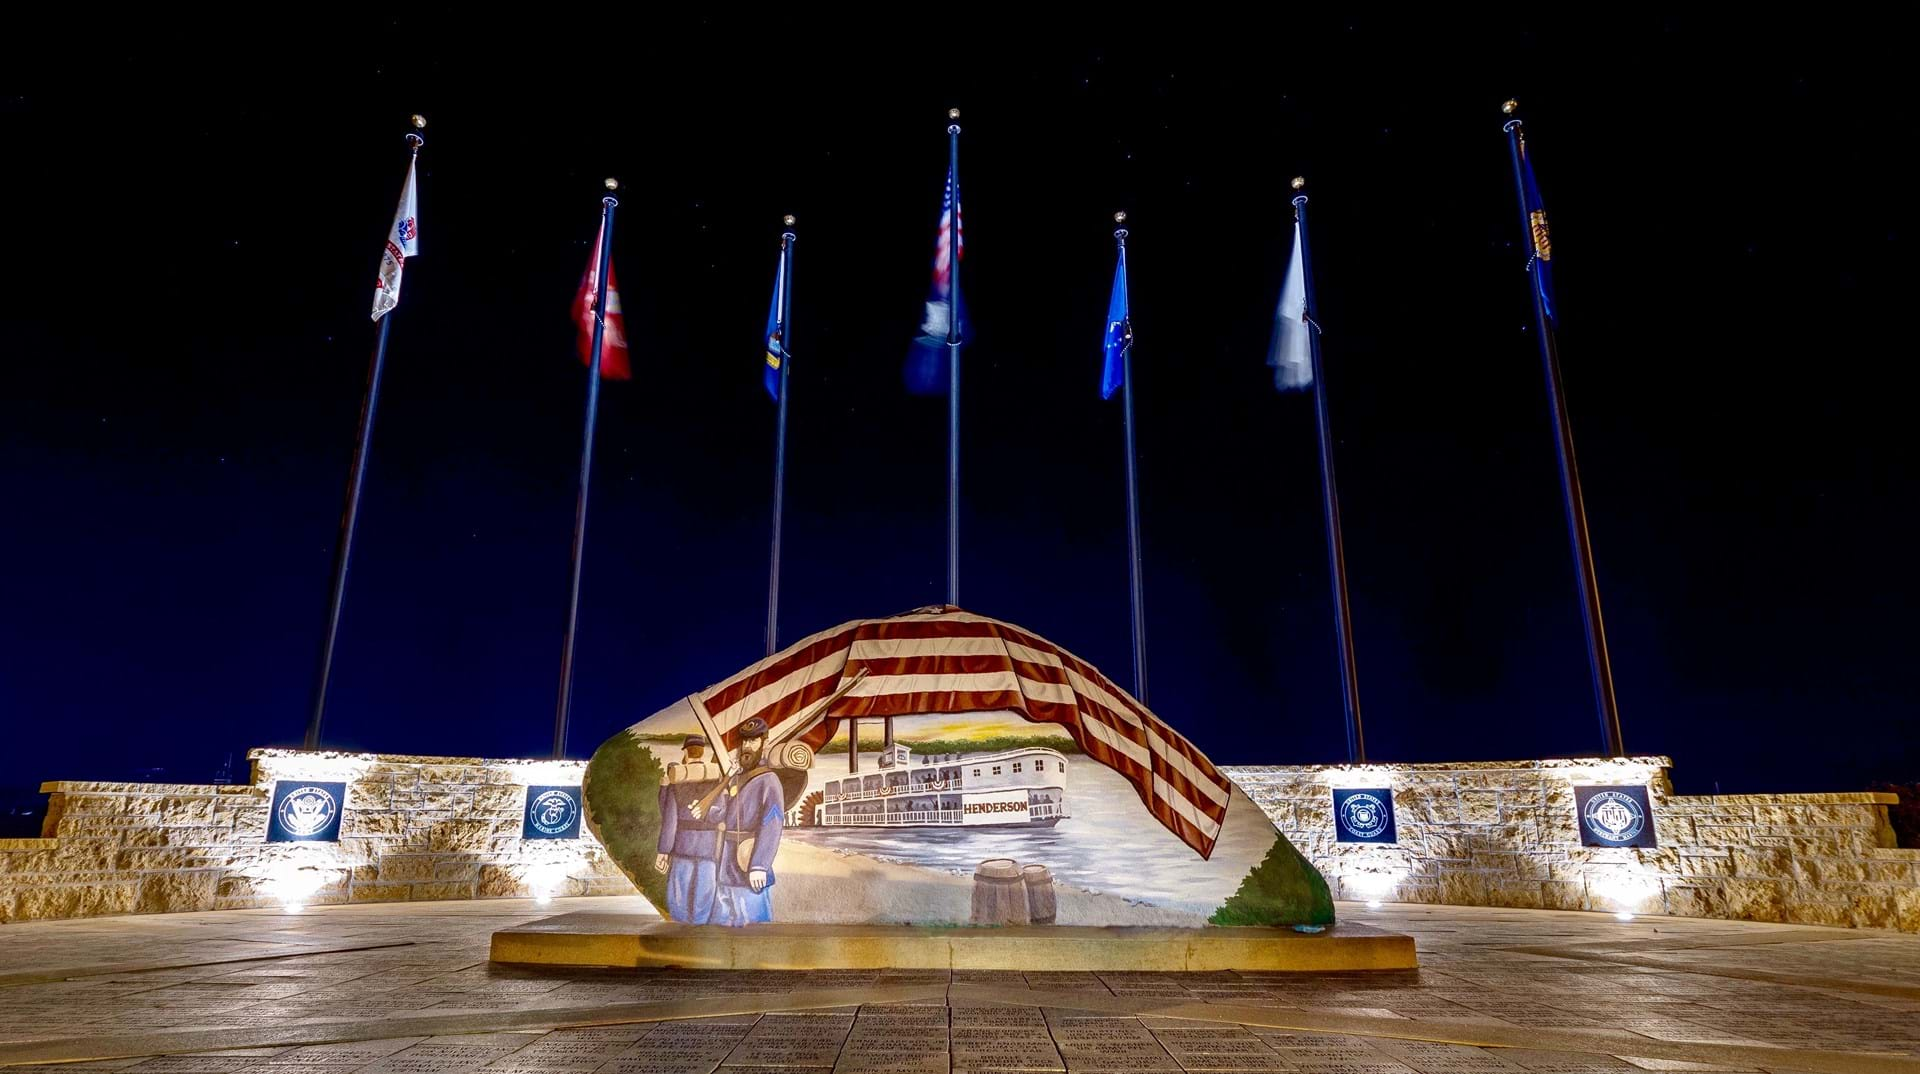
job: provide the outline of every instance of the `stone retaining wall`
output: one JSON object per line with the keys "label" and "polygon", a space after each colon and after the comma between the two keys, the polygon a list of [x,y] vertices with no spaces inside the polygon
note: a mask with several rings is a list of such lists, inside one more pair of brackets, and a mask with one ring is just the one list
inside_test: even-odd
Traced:
{"label": "stone retaining wall", "polygon": [[[1621,911],[1820,925],[1894,928],[1920,933],[1920,850],[1896,849],[1886,810],[1896,796],[1876,793],[1674,796],[1664,756],[1611,760],[1565,760],[1352,766],[1243,766],[1224,769],[1324,873],[1338,898],[1532,908]],[[1595,783],[1648,786],[1658,849],[1583,847],[1578,832],[1573,787]],[[1393,845],[1335,842],[1331,792],[1334,787],[1392,787],[1398,840]]]}
{"label": "stone retaining wall", "polygon": [[[1665,757],[1573,760],[1358,766],[1229,767],[1225,770],[1324,873],[1338,898],[1636,912],[1920,931],[1920,850],[1895,850],[1885,794],[1673,796]],[[578,784],[585,763],[258,750],[250,786],[48,782],[49,809],[41,839],[0,840],[0,921],[306,903],[634,893],[634,889],[586,830],[578,840],[522,840],[521,823],[526,786]],[[1582,847],[1576,826],[1573,787],[1586,784],[1647,785],[1660,847],[1647,850]],[[266,843],[270,793],[277,779],[342,780],[348,784],[339,843]],[[1335,843],[1332,787],[1393,787],[1398,843],[1394,845]]]}
{"label": "stone retaining wall", "polygon": [[[521,831],[526,786],[579,784],[585,762],[522,761],[254,750],[252,784],[231,786],[61,781],[42,785],[50,801],[41,839],[0,840],[0,921],[278,905],[548,895],[631,894],[635,890],[585,829],[578,840],[522,840]],[[339,780],[348,783],[338,843],[267,843],[270,791],[276,779]]]}

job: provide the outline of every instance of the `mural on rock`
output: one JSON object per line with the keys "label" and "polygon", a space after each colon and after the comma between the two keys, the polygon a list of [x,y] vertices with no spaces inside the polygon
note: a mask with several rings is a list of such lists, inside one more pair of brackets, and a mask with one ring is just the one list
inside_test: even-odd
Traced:
{"label": "mural on rock", "polygon": [[1334,916],[1325,881],[1252,802],[1193,746],[1097,670],[1043,638],[998,620],[944,607],[843,624],[806,639],[618,733],[597,749],[584,777],[588,824],[623,869],[665,916],[682,923],[742,926],[769,921],[1005,925],[1326,925]]}

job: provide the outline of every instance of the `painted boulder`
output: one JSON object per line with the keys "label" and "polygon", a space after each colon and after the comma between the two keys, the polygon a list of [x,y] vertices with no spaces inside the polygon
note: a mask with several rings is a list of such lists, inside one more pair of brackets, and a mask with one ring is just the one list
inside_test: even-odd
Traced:
{"label": "painted boulder", "polygon": [[853,621],[818,633],[621,731],[597,749],[584,776],[588,824],[621,867],[666,917],[692,924],[747,925],[761,922],[1126,925],[1325,925],[1334,915],[1324,879],[1252,802],[1193,746],[1095,668],[1045,639],[1007,623],[952,608],[929,608],[899,616]]}

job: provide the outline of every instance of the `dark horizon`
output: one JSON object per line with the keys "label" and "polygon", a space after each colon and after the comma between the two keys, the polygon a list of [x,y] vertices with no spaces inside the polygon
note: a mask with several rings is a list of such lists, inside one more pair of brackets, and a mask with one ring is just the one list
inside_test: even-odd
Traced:
{"label": "dark horizon", "polygon": [[594,234],[601,176],[624,181],[615,250],[636,379],[603,386],[569,756],[761,656],[773,427],[757,349],[784,212],[798,216],[783,644],[833,624],[944,599],[945,399],[907,396],[900,371],[926,292],[946,159],[945,109],[962,108],[967,300],[962,606],[1030,628],[1130,682],[1120,409],[1097,394],[1115,209],[1128,212],[1152,707],[1223,765],[1345,760],[1310,395],[1275,395],[1263,360],[1289,241],[1288,179],[1306,176],[1369,752],[1374,761],[1501,760],[1599,751],[1499,102],[1518,97],[1554,230],[1561,348],[1629,754],[1669,754],[1682,791],[1819,791],[1920,778],[1912,662],[1916,472],[1897,327],[1905,223],[1890,154],[1905,94],[1873,29],[1680,17],[1544,22],[1333,19],[1273,32],[1254,23],[1148,35],[973,24],[944,52],[910,19],[891,46],[863,45],[858,25],[819,19],[752,26],[609,16],[616,63],[582,74],[579,34],[471,43],[424,16],[329,27],[274,55],[186,19],[111,33],[80,67],[24,62],[0,112],[13,163],[0,177],[14,240],[1,319],[0,473],[11,507],[0,535],[1,785],[214,767],[227,751],[300,744],[372,326],[371,283],[404,168],[408,114],[429,117],[420,165],[421,242],[396,317],[324,736],[330,749],[545,757],[551,734],[585,382],[567,312]]}

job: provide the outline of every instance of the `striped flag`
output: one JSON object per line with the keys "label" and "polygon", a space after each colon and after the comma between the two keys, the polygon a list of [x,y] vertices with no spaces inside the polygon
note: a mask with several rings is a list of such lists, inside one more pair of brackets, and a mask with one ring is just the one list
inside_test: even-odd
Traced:
{"label": "striped flag", "polygon": [[[851,621],[806,638],[673,706],[690,712],[723,752],[739,748],[738,726],[755,716],[767,722],[770,743],[791,735],[816,749],[834,737],[841,719],[1012,710],[1029,721],[1062,725],[1086,755],[1126,777],[1157,821],[1206,859],[1211,854],[1226,813],[1232,785],[1200,751],[1096,669],[1059,646],[1010,624],[946,606],[884,618]],[[781,726],[814,717],[806,711],[850,683],[815,725]]]}
{"label": "striped flag", "polygon": [[917,394],[937,394],[947,391],[950,342],[964,341],[968,324],[964,299],[954,279],[956,263],[964,259],[964,239],[957,166],[950,164],[939,223],[931,285],[919,334],[911,347],[905,375],[909,390]]}

